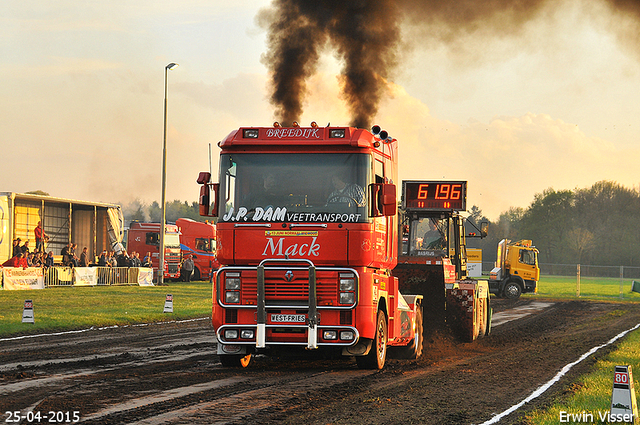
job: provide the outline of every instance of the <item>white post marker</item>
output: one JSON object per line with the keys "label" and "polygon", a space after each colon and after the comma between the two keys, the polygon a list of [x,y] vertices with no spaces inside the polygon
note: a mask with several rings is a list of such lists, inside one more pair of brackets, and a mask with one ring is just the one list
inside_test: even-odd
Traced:
{"label": "white post marker", "polygon": [[625,422],[638,424],[638,412],[632,374],[632,369],[629,364],[628,366],[615,366],[614,371],[613,387],[611,407],[610,413],[612,417],[619,418]]}
{"label": "white post marker", "polygon": [[172,294],[167,294],[166,297],[164,307],[164,313],[173,313],[173,298]]}
{"label": "white post marker", "polygon": [[33,304],[32,300],[25,300],[24,304],[22,320],[22,323],[35,323],[34,320],[34,315]]}

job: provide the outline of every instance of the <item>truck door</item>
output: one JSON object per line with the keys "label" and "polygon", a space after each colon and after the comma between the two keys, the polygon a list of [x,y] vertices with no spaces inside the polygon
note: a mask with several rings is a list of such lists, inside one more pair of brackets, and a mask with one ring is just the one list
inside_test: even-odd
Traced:
{"label": "truck door", "polygon": [[520,249],[518,261],[518,275],[525,280],[532,280],[537,281],[539,278],[539,269],[537,265],[537,256],[535,250],[525,249]]}

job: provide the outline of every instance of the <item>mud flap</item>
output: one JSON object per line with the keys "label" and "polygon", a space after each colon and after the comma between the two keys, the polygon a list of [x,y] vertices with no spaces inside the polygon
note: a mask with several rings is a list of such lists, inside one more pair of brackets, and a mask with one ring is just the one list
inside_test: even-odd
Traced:
{"label": "mud flap", "polygon": [[247,354],[247,347],[243,345],[223,344],[217,343],[217,350],[216,355],[228,355],[243,354]]}

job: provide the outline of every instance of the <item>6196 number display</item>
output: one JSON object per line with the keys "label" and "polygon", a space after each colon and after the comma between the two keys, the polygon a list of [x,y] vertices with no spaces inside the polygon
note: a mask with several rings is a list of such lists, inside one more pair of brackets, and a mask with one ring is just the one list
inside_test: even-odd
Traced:
{"label": "6196 number display", "polygon": [[453,210],[462,211],[466,210],[466,196],[467,192],[466,181],[403,181],[403,208],[407,210]]}

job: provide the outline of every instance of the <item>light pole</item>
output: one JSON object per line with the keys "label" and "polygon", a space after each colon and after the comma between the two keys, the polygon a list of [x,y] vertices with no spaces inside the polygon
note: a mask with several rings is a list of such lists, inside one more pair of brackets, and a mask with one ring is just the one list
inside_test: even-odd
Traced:
{"label": "light pole", "polygon": [[166,220],[166,212],[165,208],[166,198],[166,145],[167,123],[167,79],[168,71],[179,64],[174,63],[170,63],[165,66],[164,81],[164,122],[163,145],[162,183],[161,218],[159,258],[158,281],[159,285],[164,283],[165,253],[165,242]]}

